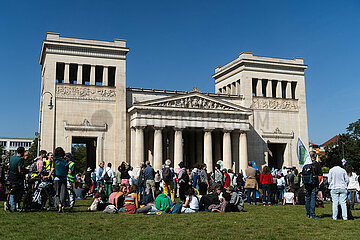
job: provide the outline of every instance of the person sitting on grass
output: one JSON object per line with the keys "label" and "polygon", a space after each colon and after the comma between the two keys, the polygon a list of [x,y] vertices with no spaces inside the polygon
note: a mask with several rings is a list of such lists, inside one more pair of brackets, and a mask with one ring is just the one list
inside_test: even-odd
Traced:
{"label": "person sitting on grass", "polygon": [[239,212],[243,211],[244,207],[244,202],[243,195],[240,191],[239,193],[235,192],[235,191],[234,187],[230,186],[228,187],[226,187],[226,193],[228,193],[231,195],[231,199],[229,203],[229,210],[232,212]]}
{"label": "person sitting on grass", "polygon": [[292,204],[293,205],[295,205],[295,197],[292,189],[289,185],[286,190],[286,193],[284,193],[283,206]]}
{"label": "person sitting on grass", "polygon": [[[203,195],[200,200],[200,204],[199,209],[202,211],[207,211],[205,212],[211,211],[207,208],[212,204],[220,204],[219,198],[217,193],[215,192],[213,187],[211,185],[208,190],[209,193],[207,195]],[[221,193],[221,187],[218,187],[218,189]]]}
{"label": "person sitting on grass", "polygon": [[170,197],[164,194],[159,190],[156,190],[155,193],[156,198],[155,200],[155,204],[156,210],[158,210],[164,212],[169,212],[171,208],[173,205],[172,201],[171,201]]}
{"label": "person sitting on grass", "polygon": [[228,209],[229,203],[231,199],[231,197],[230,193],[226,192],[222,194],[222,199],[220,204],[213,204],[208,207],[209,210],[211,210],[211,212],[224,212],[229,211]]}
{"label": "person sitting on grass", "polygon": [[115,205],[115,201],[114,201],[116,196],[118,193],[120,189],[120,186],[113,186],[112,192],[109,197],[109,203],[113,205]]}
{"label": "person sitting on grass", "polygon": [[114,198],[114,204],[117,209],[121,209],[119,208],[123,207],[124,202],[124,198],[125,198],[127,192],[127,188],[125,184],[119,186],[119,189]]}
{"label": "person sitting on grass", "polygon": [[126,196],[124,202],[124,208],[119,209],[119,211],[121,211],[125,213],[133,213],[131,214],[138,213],[146,213],[150,211],[151,210],[151,206],[147,206],[139,208],[139,205],[137,191],[138,190],[137,185],[131,185],[129,191],[129,192]]}
{"label": "person sitting on grass", "polygon": [[197,196],[196,197],[194,188],[190,187],[188,190],[187,194],[185,198],[185,203],[183,204],[181,212],[184,213],[194,213],[199,211],[199,200]]}

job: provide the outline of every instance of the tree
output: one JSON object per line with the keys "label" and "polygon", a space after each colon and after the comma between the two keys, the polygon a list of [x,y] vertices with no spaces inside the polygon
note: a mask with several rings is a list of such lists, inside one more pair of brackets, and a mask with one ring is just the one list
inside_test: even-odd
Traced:
{"label": "tree", "polygon": [[76,144],[72,146],[72,152],[77,173],[82,173],[84,172],[86,168],[87,158],[86,150],[86,146],[82,144]]}
{"label": "tree", "polygon": [[27,161],[23,163],[26,165],[24,166],[30,165],[32,162],[37,156],[38,140],[38,138],[35,138],[33,141],[32,145],[31,146],[28,151],[29,151],[30,155]]}
{"label": "tree", "polygon": [[333,143],[326,146],[325,151],[325,158],[323,162],[323,166],[331,167],[330,164],[331,160],[336,158],[340,159],[345,158],[348,162],[345,164],[350,164],[354,168],[355,172],[359,173],[360,169],[360,118],[356,122],[350,123],[346,130],[346,133],[340,134],[337,143]]}

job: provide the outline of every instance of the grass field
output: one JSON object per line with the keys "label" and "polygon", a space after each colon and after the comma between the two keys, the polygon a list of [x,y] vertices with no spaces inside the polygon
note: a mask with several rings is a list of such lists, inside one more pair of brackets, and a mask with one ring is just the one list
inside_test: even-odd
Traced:
{"label": "grass field", "polygon": [[331,204],[327,203],[324,209],[316,209],[316,214],[324,219],[316,220],[306,218],[304,206],[265,206],[260,205],[254,206],[245,206],[246,212],[236,213],[210,213],[149,215],[107,214],[100,212],[87,212],[87,208],[90,204],[90,200],[78,200],[74,212],[60,214],[55,211],[43,212],[10,213],[0,210],[0,239],[133,239],[359,239],[360,231],[360,205],[356,206],[357,210],[353,211],[355,221],[331,220]]}

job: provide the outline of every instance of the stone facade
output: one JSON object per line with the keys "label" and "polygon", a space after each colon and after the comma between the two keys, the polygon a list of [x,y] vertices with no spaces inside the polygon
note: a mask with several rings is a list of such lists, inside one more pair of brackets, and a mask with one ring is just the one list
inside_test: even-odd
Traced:
{"label": "stone facade", "polygon": [[[223,160],[225,167],[237,171],[246,169],[248,160],[255,160],[259,166],[268,163],[274,167],[288,167],[297,166],[295,146],[297,135],[308,143],[304,71],[306,67],[301,58],[287,59],[257,57],[250,53],[241,53],[237,59],[226,65],[215,69],[215,93],[203,93],[195,87],[190,92],[166,91],[126,88],[126,55],[128,51],[125,40],[116,39],[112,42],[87,40],[61,37],[56,33],[48,33],[43,45],[40,61],[42,68],[41,102],[39,127],[41,149],[51,150],[58,145],[70,152],[73,143],[91,142],[97,157],[87,164],[95,167],[99,161],[111,162],[116,166],[126,160],[134,166],[147,160],[151,161],[155,169],[160,169],[166,159],[171,159],[175,167],[182,160],[189,167],[205,163],[210,171],[218,160]],[[48,109],[46,103],[53,97],[54,109]]]}

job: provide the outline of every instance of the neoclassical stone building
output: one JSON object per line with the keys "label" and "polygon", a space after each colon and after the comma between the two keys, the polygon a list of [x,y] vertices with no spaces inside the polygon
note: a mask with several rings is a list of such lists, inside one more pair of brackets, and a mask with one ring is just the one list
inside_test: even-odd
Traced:
{"label": "neoclassical stone building", "polygon": [[[71,151],[72,144],[86,144],[87,149],[88,165],[94,168],[99,161],[111,162],[116,166],[126,160],[134,166],[147,160],[151,161],[155,169],[160,169],[166,159],[171,159],[175,166],[182,161],[189,167],[204,163],[212,170],[214,165],[219,160],[223,160],[225,168],[232,168],[236,171],[245,169],[248,160],[255,160],[259,166],[266,164],[275,168],[298,166],[296,152],[296,140],[299,135],[304,142],[308,142],[308,135],[304,71],[307,67],[302,58],[284,59],[254,56],[251,52],[243,52],[233,61],[221,67],[216,67],[213,76],[215,83],[215,93],[204,93],[195,87],[188,91],[173,91],[136,88],[126,88],[126,55],[129,51],[125,40],[117,39],[111,42],[60,37],[59,33],[48,33],[43,43],[40,60],[42,67],[41,99],[39,128],[41,149],[51,150],[60,145],[67,151]],[[47,106],[51,97],[53,108]]]}

